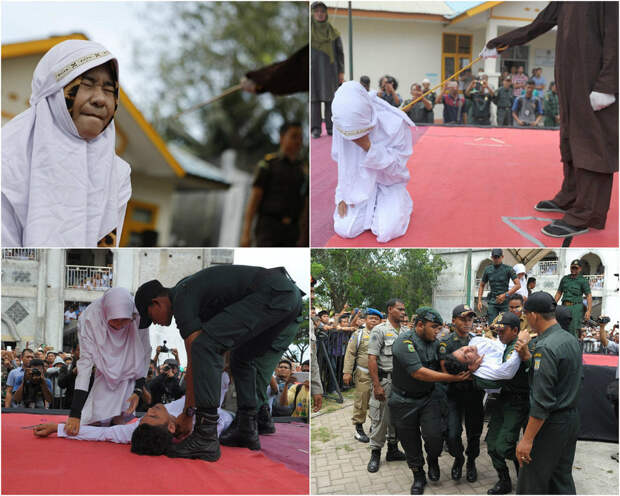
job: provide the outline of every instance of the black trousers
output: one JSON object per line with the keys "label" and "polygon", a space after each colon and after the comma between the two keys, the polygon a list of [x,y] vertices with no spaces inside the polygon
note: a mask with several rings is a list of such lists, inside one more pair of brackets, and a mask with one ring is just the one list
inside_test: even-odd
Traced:
{"label": "black trousers", "polygon": [[321,104],[324,103],[325,105],[325,123],[327,132],[331,133],[333,124],[332,121],[332,116],[331,107],[332,101],[327,101],[323,102],[319,101],[312,101],[311,104],[311,130],[317,129],[321,130],[321,123],[322,119],[321,114]]}
{"label": "black trousers", "polygon": [[[469,459],[474,459],[479,455],[480,449],[480,439],[483,428],[484,414],[483,401],[484,391],[473,390],[471,391],[449,391],[448,396],[448,443],[450,455],[456,458],[463,458],[464,451]],[[463,421],[464,420],[467,439],[467,449],[465,452],[462,441]]]}
{"label": "black trousers", "polygon": [[301,311],[301,293],[282,268],[270,270],[265,278],[258,283],[256,291],[227,307],[204,324],[202,333],[193,341],[191,351],[194,388],[197,407],[203,409],[217,408],[220,402],[221,374],[224,367],[223,353],[231,349],[230,365],[232,376],[235,382],[238,407],[244,409],[256,409],[256,370],[252,360],[268,352],[281,332],[294,322]]}

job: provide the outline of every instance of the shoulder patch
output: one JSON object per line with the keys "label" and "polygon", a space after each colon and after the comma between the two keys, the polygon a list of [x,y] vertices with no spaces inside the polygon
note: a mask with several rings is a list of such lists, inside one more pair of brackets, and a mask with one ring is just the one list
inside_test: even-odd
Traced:
{"label": "shoulder patch", "polygon": [[439,352],[443,354],[446,353],[446,345],[442,343],[439,348]]}
{"label": "shoulder patch", "polygon": [[409,352],[415,352],[415,348],[414,348],[413,344],[408,344],[408,348]]}
{"label": "shoulder patch", "polygon": [[540,353],[535,353],[534,356],[535,358],[540,357],[542,357],[542,354]]}
{"label": "shoulder patch", "polygon": [[506,360],[509,360],[513,354],[514,352],[514,350],[511,350],[506,357]]}
{"label": "shoulder patch", "polygon": [[534,363],[534,370],[538,370],[540,366],[541,358],[535,358]]}
{"label": "shoulder patch", "polygon": [[404,343],[413,344],[411,340],[406,340],[405,338],[402,342]]}
{"label": "shoulder patch", "polygon": [[391,336],[395,336],[395,334],[391,333],[386,333],[386,336],[391,337]]}

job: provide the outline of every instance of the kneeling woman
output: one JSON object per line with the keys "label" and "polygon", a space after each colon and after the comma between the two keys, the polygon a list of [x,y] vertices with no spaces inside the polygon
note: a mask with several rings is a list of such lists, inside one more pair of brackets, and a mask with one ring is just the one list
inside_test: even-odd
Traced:
{"label": "kneeling woman", "polygon": [[[70,415],[65,430],[68,435],[78,434],[80,425],[104,425],[124,423],[133,415],[141,395],[150,362],[151,348],[149,338],[148,329],[138,329],[140,318],[131,295],[126,288],[113,288],[105,293],[102,297],[90,304],[80,316],[78,322],[78,333],[80,345],[80,358],[77,364],[78,372]],[[96,374],[90,393],[88,389],[91,373]]]}

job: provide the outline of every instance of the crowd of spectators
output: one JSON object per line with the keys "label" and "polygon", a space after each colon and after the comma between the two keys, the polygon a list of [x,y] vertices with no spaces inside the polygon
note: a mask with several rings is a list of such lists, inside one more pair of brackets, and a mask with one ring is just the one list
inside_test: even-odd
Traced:
{"label": "crowd of spectators", "polygon": [[[434,91],[427,94],[431,85],[428,79],[412,83],[409,88],[411,98],[404,99],[398,91],[398,82],[395,77],[388,75],[381,77],[378,83],[377,95],[393,106],[403,108],[423,95],[424,97],[405,111],[415,124],[434,124],[434,106],[443,105],[443,123],[483,126],[524,127],[559,127],[559,105],[556,85],[554,81],[547,84],[540,67],[534,68],[531,75],[526,74],[523,66],[512,66],[510,71],[504,70],[499,78],[499,88],[495,88],[488,82],[488,76],[480,69],[475,77],[469,68],[459,75],[458,79],[446,82],[436,95]],[[371,87],[370,78],[365,75],[360,78],[360,82],[368,91]],[[495,116],[492,110],[492,105],[496,108]]]}

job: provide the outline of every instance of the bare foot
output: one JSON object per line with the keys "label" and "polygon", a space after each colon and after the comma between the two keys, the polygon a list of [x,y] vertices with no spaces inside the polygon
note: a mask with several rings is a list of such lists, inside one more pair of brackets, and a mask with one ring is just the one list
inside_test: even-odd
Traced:
{"label": "bare foot", "polygon": [[338,213],[341,218],[343,218],[346,216],[347,212],[347,204],[343,201],[341,201],[338,205]]}

